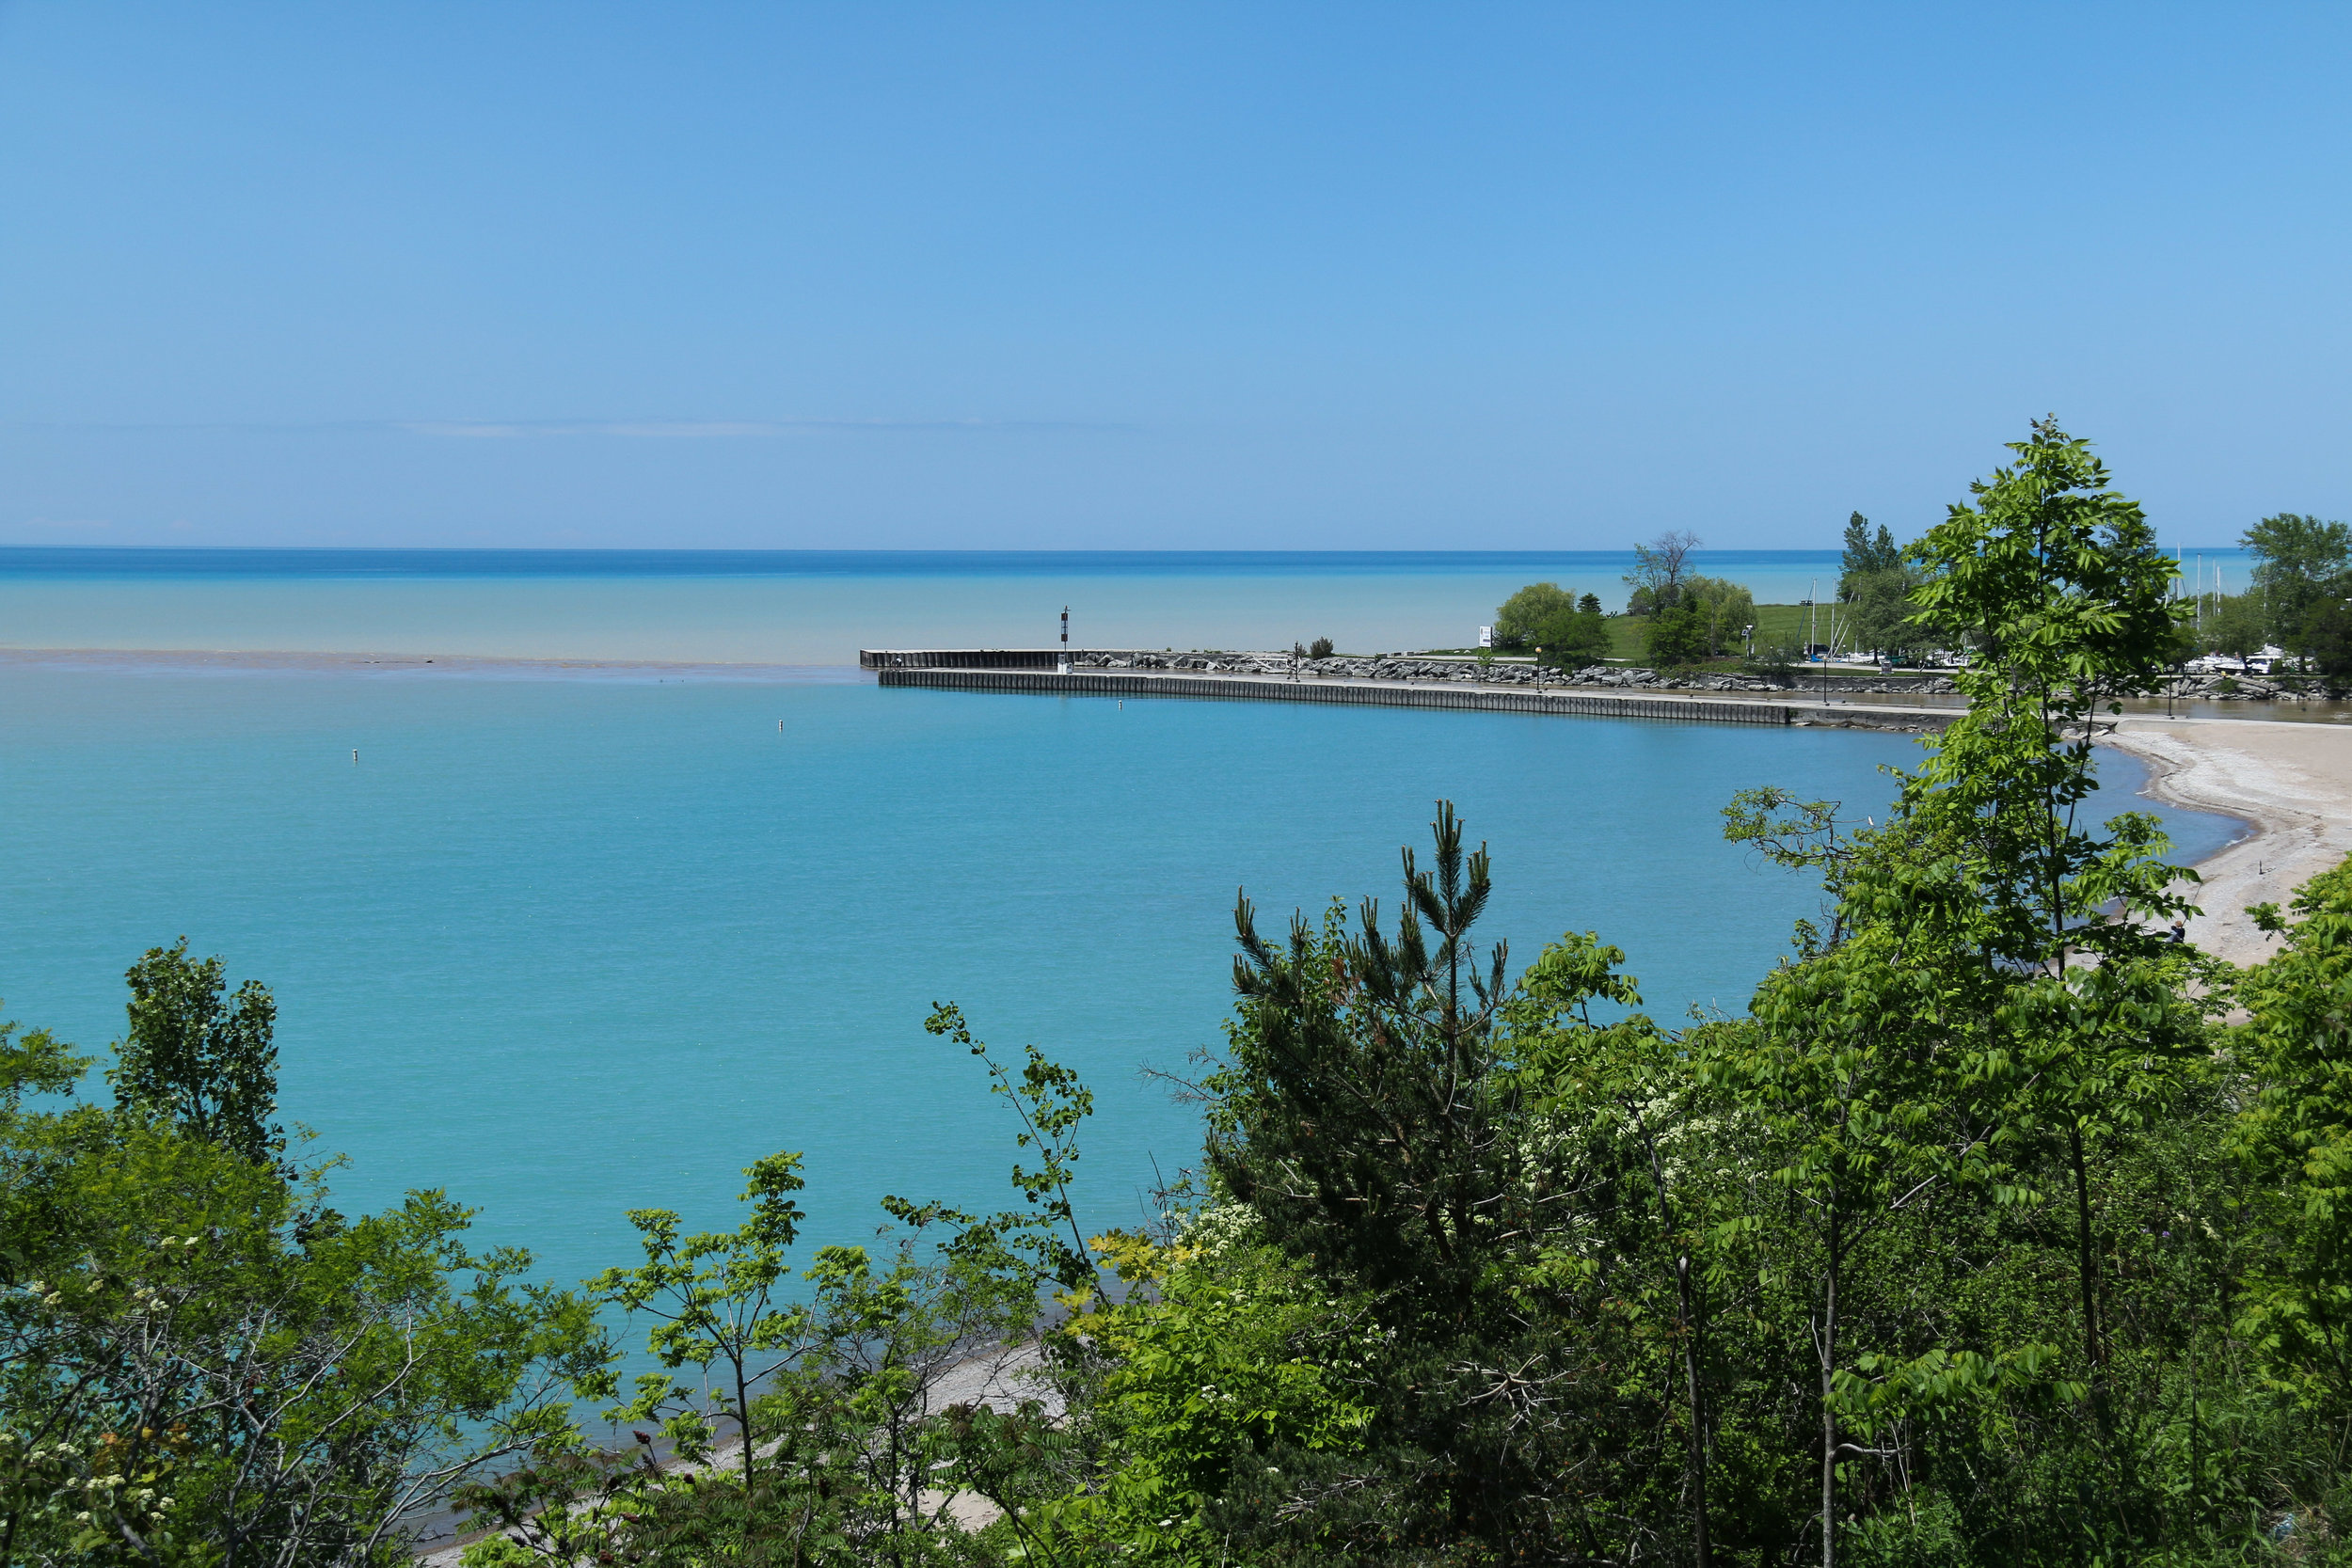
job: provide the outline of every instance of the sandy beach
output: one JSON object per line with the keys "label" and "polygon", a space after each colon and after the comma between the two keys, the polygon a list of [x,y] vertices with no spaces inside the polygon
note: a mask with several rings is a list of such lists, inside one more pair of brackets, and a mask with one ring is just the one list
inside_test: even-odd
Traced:
{"label": "sandy beach", "polygon": [[2252,825],[2253,833],[2197,865],[2203,881],[2191,895],[2204,912],[2189,922],[2189,941],[2240,966],[2264,961],[2278,945],[2243,912],[2248,906],[2269,901],[2284,905],[2301,884],[2352,854],[2352,725],[2263,720],[2171,720],[2128,716],[2102,741],[2143,758],[2150,767],[2149,793],[2169,803],[2239,816]]}

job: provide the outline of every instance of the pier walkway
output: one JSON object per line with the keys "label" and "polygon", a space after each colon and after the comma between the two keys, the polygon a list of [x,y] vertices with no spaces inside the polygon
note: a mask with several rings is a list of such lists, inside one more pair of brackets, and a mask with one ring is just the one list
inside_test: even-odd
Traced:
{"label": "pier walkway", "polygon": [[1419,683],[1358,679],[1290,679],[1267,674],[1084,671],[1060,673],[1050,668],[946,668],[886,664],[876,672],[881,686],[987,692],[1346,704],[1724,723],[1867,728],[1921,731],[1941,729],[1958,716],[1956,709],[1840,701],[1826,705],[1795,692],[1763,695],[1606,690],[1571,687],[1534,689],[1445,681]]}

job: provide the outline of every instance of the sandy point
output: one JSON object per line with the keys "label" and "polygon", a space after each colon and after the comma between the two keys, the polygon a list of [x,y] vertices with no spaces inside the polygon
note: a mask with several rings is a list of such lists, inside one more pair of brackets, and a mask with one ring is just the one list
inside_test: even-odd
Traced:
{"label": "sandy point", "polygon": [[2208,952],[2242,966],[2265,961],[2278,945],[2243,912],[2248,906],[2270,901],[2284,905],[2304,882],[2352,855],[2352,724],[2254,720],[2172,720],[2126,716],[2102,741],[2143,758],[2150,766],[2149,794],[2169,804],[2235,816],[2249,822],[2254,832],[2196,866],[2204,881],[2188,892],[2204,912],[2189,922],[2189,941]]}

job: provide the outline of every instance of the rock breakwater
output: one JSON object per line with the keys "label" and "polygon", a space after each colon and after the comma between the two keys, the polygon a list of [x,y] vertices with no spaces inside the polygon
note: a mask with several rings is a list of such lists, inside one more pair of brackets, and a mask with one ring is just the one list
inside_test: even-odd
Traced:
{"label": "rock breakwater", "polygon": [[[1289,676],[1295,669],[1301,679],[1392,681],[1498,686],[1771,693],[1794,689],[1820,690],[1820,677],[1801,674],[1785,681],[1736,673],[1675,673],[1638,667],[1593,665],[1570,673],[1548,668],[1539,673],[1527,663],[1424,657],[1392,654],[1295,660],[1289,653],[1204,650],[1183,652],[1092,651],[1072,656],[1073,670],[1191,672]],[[1929,674],[1882,676],[1832,674],[1828,689],[1838,693],[1948,694],[1955,689],[1948,677]]]}

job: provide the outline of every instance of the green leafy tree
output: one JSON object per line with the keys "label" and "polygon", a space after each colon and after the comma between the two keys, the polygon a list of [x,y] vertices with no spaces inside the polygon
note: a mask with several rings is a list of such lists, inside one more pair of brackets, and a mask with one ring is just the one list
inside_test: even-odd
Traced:
{"label": "green leafy tree", "polygon": [[[1753,1020],[1708,1035],[1699,1072],[1767,1133],[1766,1169],[1805,1243],[1788,1262],[1811,1274],[1806,1329],[1817,1386],[1819,1545],[1823,1568],[1834,1565],[1840,1511],[1838,1480],[1850,1458],[1879,1457],[1879,1449],[1850,1440],[1866,1372],[1925,1356],[1950,1356],[1946,1347],[1854,1342],[1849,1328],[1857,1259],[1945,1187],[1979,1175],[1984,1139],[1952,1068],[1956,996],[1920,946],[1921,932],[1867,920],[1849,907],[1828,942],[1768,979],[1752,1005]],[[1845,867],[1843,897],[1862,895],[1872,880],[1867,863]],[[1829,841],[1781,854],[1794,864],[1847,853]],[[1733,829],[1762,844],[1765,837],[1735,812]]]}
{"label": "green leafy tree", "polygon": [[2208,602],[2202,620],[2201,636],[2204,651],[2243,659],[2258,652],[2268,642],[2271,626],[2259,593],[2223,596]]}
{"label": "green leafy tree", "polygon": [[1695,663],[1708,657],[1709,629],[1706,605],[1695,594],[1680,593],[1677,598],[1661,603],[1648,617],[1645,628],[1645,658],[1654,666],[1675,668]]}
{"label": "green leafy tree", "polygon": [[1544,642],[1544,633],[1577,614],[1576,599],[1552,582],[1541,582],[1522,588],[1498,608],[1493,627],[1494,645],[1506,650],[1522,648]]}
{"label": "green leafy tree", "polygon": [[1672,1295],[1671,1340],[1680,1354],[1686,1409],[1692,1560],[1703,1568],[1713,1560],[1710,1496],[1709,1343],[1706,1300],[1708,1239],[1713,1215],[1676,1159],[1697,1104],[1689,1053],[1637,1011],[1602,1022],[1593,1013],[1596,1002],[1613,1010],[1640,1006],[1637,982],[1619,972],[1625,954],[1589,933],[1571,933],[1547,947],[1523,976],[1510,1010],[1518,1038],[1518,1073],[1536,1092],[1533,1103],[1540,1117],[1579,1128],[1588,1139],[1621,1149],[1613,1164],[1654,1204],[1657,1245],[1637,1248],[1635,1256],[1662,1265]]}
{"label": "green leafy tree", "polygon": [[[977,1054],[1021,1120],[1014,1181],[1024,1205],[989,1217],[887,1197],[883,1249],[829,1244],[796,1274],[788,1258],[802,1231],[800,1155],[781,1152],[746,1167],[748,1214],[735,1230],[684,1234],[679,1215],[662,1209],[631,1212],[644,1261],[607,1271],[588,1283],[600,1300],[650,1322],[646,1345],[662,1370],[644,1374],[610,1418],[658,1424],[675,1453],[706,1473],[618,1462],[564,1438],[544,1445],[529,1465],[466,1493],[466,1505],[501,1533],[480,1560],[568,1563],[585,1558],[686,1563],[723,1560],[834,1563],[964,1561],[984,1550],[953,1523],[940,1483],[952,1478],[1006,1502],[1017,1539],[1043,1541],[1028,1513],[1050,1505],[1068,1465],[1003,1464],[1009,1443],[994,1414],[938,1406],[939,1378],[961,1356],[1027,1336],[1046,1287],[1084,1295],[1094,1287],[1094,1263],[1079,1232],[1069,1187],[1092,1095],[1075,1075],[1031,1047],[1018,1075],[995,1062],[953,1005],[940,1006],[926,1025]],[[586,1398],[619,1401],[619,1379],[609,1366],[580,1385]],[[732,1429],[735,1445],[722,1451],[720,1422]]]}
{"label": "green leafy tree", "polygon": [[2138,506],[2108,488],[2106,472],[2085,443],[2041,420],[2027,440],[2010,446],[2021,461],[1973,485],[1977,505],[1959,505],[1914,548],[1930,574],[1915,597],[1931,618],[1965,632],[1979,657],[1954,679],[1970,703],[1966,719],[1937,736],[1921,769],[1901,781],[1904,819],[1952,858],[1939,872],[1957,895],[1937,906],[1963,913],[1975,946],[2000,964],[2063,974],[2069,953],[2085,950],[2115,960],[2147,954],[2151,940],[2136,917],[2168,916],[2186,907],[2166,888],[2184,873],[2156,858],[2164,843],[2154,817],[2122,813],[2096,832],[2083,807],[2097,787],[2092,721],[2159,681],[2178,609],[2167,595],[2169,569]]}
{"label": "green leafy tree", "polygon": [[129,1108],[173,1120],[193,1136],[209,1140],[257,1161],[270,1159],[284,1148],[283,1132],[269,1121],[275,1110],[277,1057],[274,1041],[275,1002],[267,988],[253,980],[243,982],[232,999],[227,998],[223,961],[217,957],[191,962],[184,935],[173,947],[151,949],[127,974],[132,994],[127,1036],[117,1047],[117,1065],[106,1074],[119,1101]]}
{"label": "green leafy tree", "polygon": [[[1098,1370],[1076,1407],[1074,1438],[1089,1453],[1083,1482],[1028,1507],[1005,1497],[1031,1559],[1078,1564],[1111,1560],[1205,1565],[1232,1559],[1237,1538],[1263,1555],[1313,1552],[1322,1531],[1297,1526],[1294,1489],[1357,1459],[1375,1411],[1359,1398],[1383,1345],[1359,1306],[1334,1299],[1311,1270],[1251,1239],[1252,1226],[1231,1205],[1199,1212],[1168,1243],[1118,1231],[1094,1242],[1124,1290],[1089,1292],[1065,1331]],[[1020,1432],[1033,1418],[1020,1413],[991,1424]]]}
{"label": "green leafy tree", "polygon": [[2151,1115],[2173,1086],[2171,1064],[2200,1050],[2202,1011],[2181,991],[2196,960],[2159,942],[2144,923],[2183,911],[2153,819],[2126,813],[2095,830],[2083,806],[2096,787],[2090,725],[2102,707],[2153,684],[2171,643],[2168,569],[2137,506],[2113,492],[2087,446],[2044,421],[2012,449],[2021,460],[1984,482],[1913,550],[1928,576],[1914,596],[1924,616],[1964,632],[1979,656],[1959,680],[1972,705],[1907,776],[1891,822],[1839,837],[1831,806],[1770,795],[1735,801],[1730,831],[1785,863],[1823,871],[1835,907],[1828,932],[1802,929],[1801,960],[1766,981],[1748,1023],[1722,1031],[1705,1071],[1772,1135],[1778,1181],[1809,1232],[1820,1389],[1820,1544],[1826,1565],[1836,1546],[1838,1460],[1899,1452],[1850,1442],[1847,1431],[1916,1418],[1923,1392],[2022,1400],[2053,1387],[2055,1350],[2031,1335],[1996,1342],[1851,1342],[1842,1330],[1851,1259],[1924,1203],[1977,1213],[1980,1194],[2038,1210],[2048,1144],[2064,1150],[2054,1177],[2069,1186],[2083,1377],[2105,1418],[2097,1155]]}
{"label": "green leafy tree", "polygon": [[1900,566],[1885,571],[1864,574],[1852,580],[1846,613],[1847,639],[1853,648],[1897,657],[1915,654],[1931,644],[1931,635],[1919,618],[1910,596],[1918,580],[1915,574]]}
{"label": "green leafy tree", "polygon": [[[2199,1009],[2170,1005],[2179,966],[2149,927],[2190,908],[2170,887],[2195,875],[2164,862],[2167,841],[2152,816],[2125,812],[2094,829],[2085,804],[2098,786],[2091,744],[2096,715],[2155,685],[2173,641],[2168,566],[2138,507],[2114,492],[2089,446],[2044,420],[2015,450],[2022,461],[1974,486],[1979,504],[1958,507],[1915,547],[1931,575],[1917,597],[1934,619],[1969,629],[1980,656],[1956,681],[1971,701],[1968,715],[1936,739],[1925,767],[1903,782],[1900,820],[1939,852],[1938,892],[1909,895],[1912,909],[1933,911],[1954,945],[1983,958],[1999,985],[1985,1004],[1995,1023],[1980,1069],[2026,1125],[2058,1129],[2065,1139],[2074,1194],[2081,1331],[2095,1386],[2102,1365],[2092,1184],[2086,1151],[2116,1116],[2161,1092],[2142,1065],[2197,1045]],[[2095,959],[2095,974],[2069,973],[2076,953]]]}
{"label": "green leafy tree", "polygon": [[[24,1093],[67,1091],[87,1064],[45,1035],[0,1033],[0,1560],[36,1564],[389,1562],[402,1560],[407,1528],[454,1484],[568,1428],[567,1386],[599,1366],[607,1350],[586,1302],[524,1280],[531,1259],[517,1249],[475,1253],[462,1243],[471,1215],[437,1192],[419,1192],[387,1212],[348,1220],[326,1206],[325,1165],[303,1174],[254,1154],[254,1118],[190,1117],[185,1107],[270,1106],[276,1085],[231,1053],[227,1085],[204,1077],[212,1053],[178,1059],[168,1079],[181,1117],[151,1115],[143,1103],[24,1110]],[[152,995],[134,970],[134,1036]],[[233,1139],[224,1143],[190,1131],[208,1120]]]}
{"label": "green leafy tree", "polygon": [[2238,1048],[2259,1064],[2263,1087],[2233,1131],[2233,1144],[2254,1179],[2247,1191],[2283,1244],[2258,1255],[2241,1297],[2241,1331],[2260,1354],[2267,1379],[2328,1421],[2341,1422],[2352,1402],[2352,861],[2312,880],[2296,898],[2291,927],[2268,909],[2269,924],[2287,934],[2283,952],[2248,976],[2240,991],[2251,1020],[2237,1033]]}
{"label": "green leafy tree", "polygon": [[[633,1210],[628,1216],[644,1257],[641,1265],[608,1269],[587,1283],[598,1298],[630,1315],[653,1319],[647,1346],[663,1370],[639,1376],[635,1397],[611,1412],[613,1419],[658,1420],[679,1452],[707,1458],[717,1436],[712,1416],[732,1423],[739,1439],[736,1462],[746,1490],[756,1484],[760,1444],[770,1435],[755,1396],[775,1397],[784,1379],[809,1367],[819,1346],[807,1305],[787,1299],[783,1290],[792,1271],[787,1257],[805,1215],[793,1195],[804,1188],[800,1154],[786,1150],[746,1166],[748,1215],[734,1231],[684,1233],[679,1214],[668,1210]],[[691,1384],[669,1375],[690,1366],[703,1375]],[[614,1398],[618,1387],[597,1385],[590,1397]]]}
{"label": "green leafy tree", "polygon": [[2303,626],[2303,648],[2332,690],[2352,684],[2352,575],[2332,583],[2326,598],[2312,606]]}
{"label": "green leafy tree", "polygon": [[1079,1154],[1076,1133],[1093,1109],[1093,1094],[1072,1069],[1048,1058],[1033,1044],[1025,1047],[1023,1069],[1017,1079],[974,1035],[959,1006],[940,1003],[924,1024],[928,1032],[949,1039],[981,1061],[991,1080],[991,1092],[1011,1105],[1021,1125],[1015,1147],[1034,1152],[1035,1167],[1015,1163],[1010,1180],[1024,1199],[1024,1207],[996,1216],[984,1234],[1023,1259],[1035,1282],[1054,1281],[1066,1291],[1084,1291],[1095,1283],[1096,1268],[1077,1219],[1071,1186]]}
{"label": "green leafy tree", "polygon": [[1544,663],[1573,671],[1607,657],[1611,645],[1609,630],[1596,596],[1588,594],[1574,607],[1553,611],[1534,626],[1531,635]]}
{"label": "green leafy tree", "polygon": [[1860,585],[1865,578],[1902,570],[1902,553],[1888,529],[1881,523],[1872,536],[1867,518],[1857,511],[1851,514],[1845,530],[1837,596],[1841,602],[1851,602],[1858,597]]}
{"label": "green leafy tree", "polygon": [[1756,623],[1756,612],[1752,594],[1746,587],[1720,578],[1693,575],[1684,586],[1685,597],[1696,603],[1704,657],[1720,657],[1740,651],[1748,629]]}
{"label": "green leafy tree", "polygon": [[2352,571],[2352,526],[2306,515],[2284,513],[2261,519],[2242,535],[2241,544],[2255,559],[2252,594],[2261,611],[2263,634],[2295,653],[2309,653],[2307,621],[2315,604],[2328,597],[2328,584]]}

